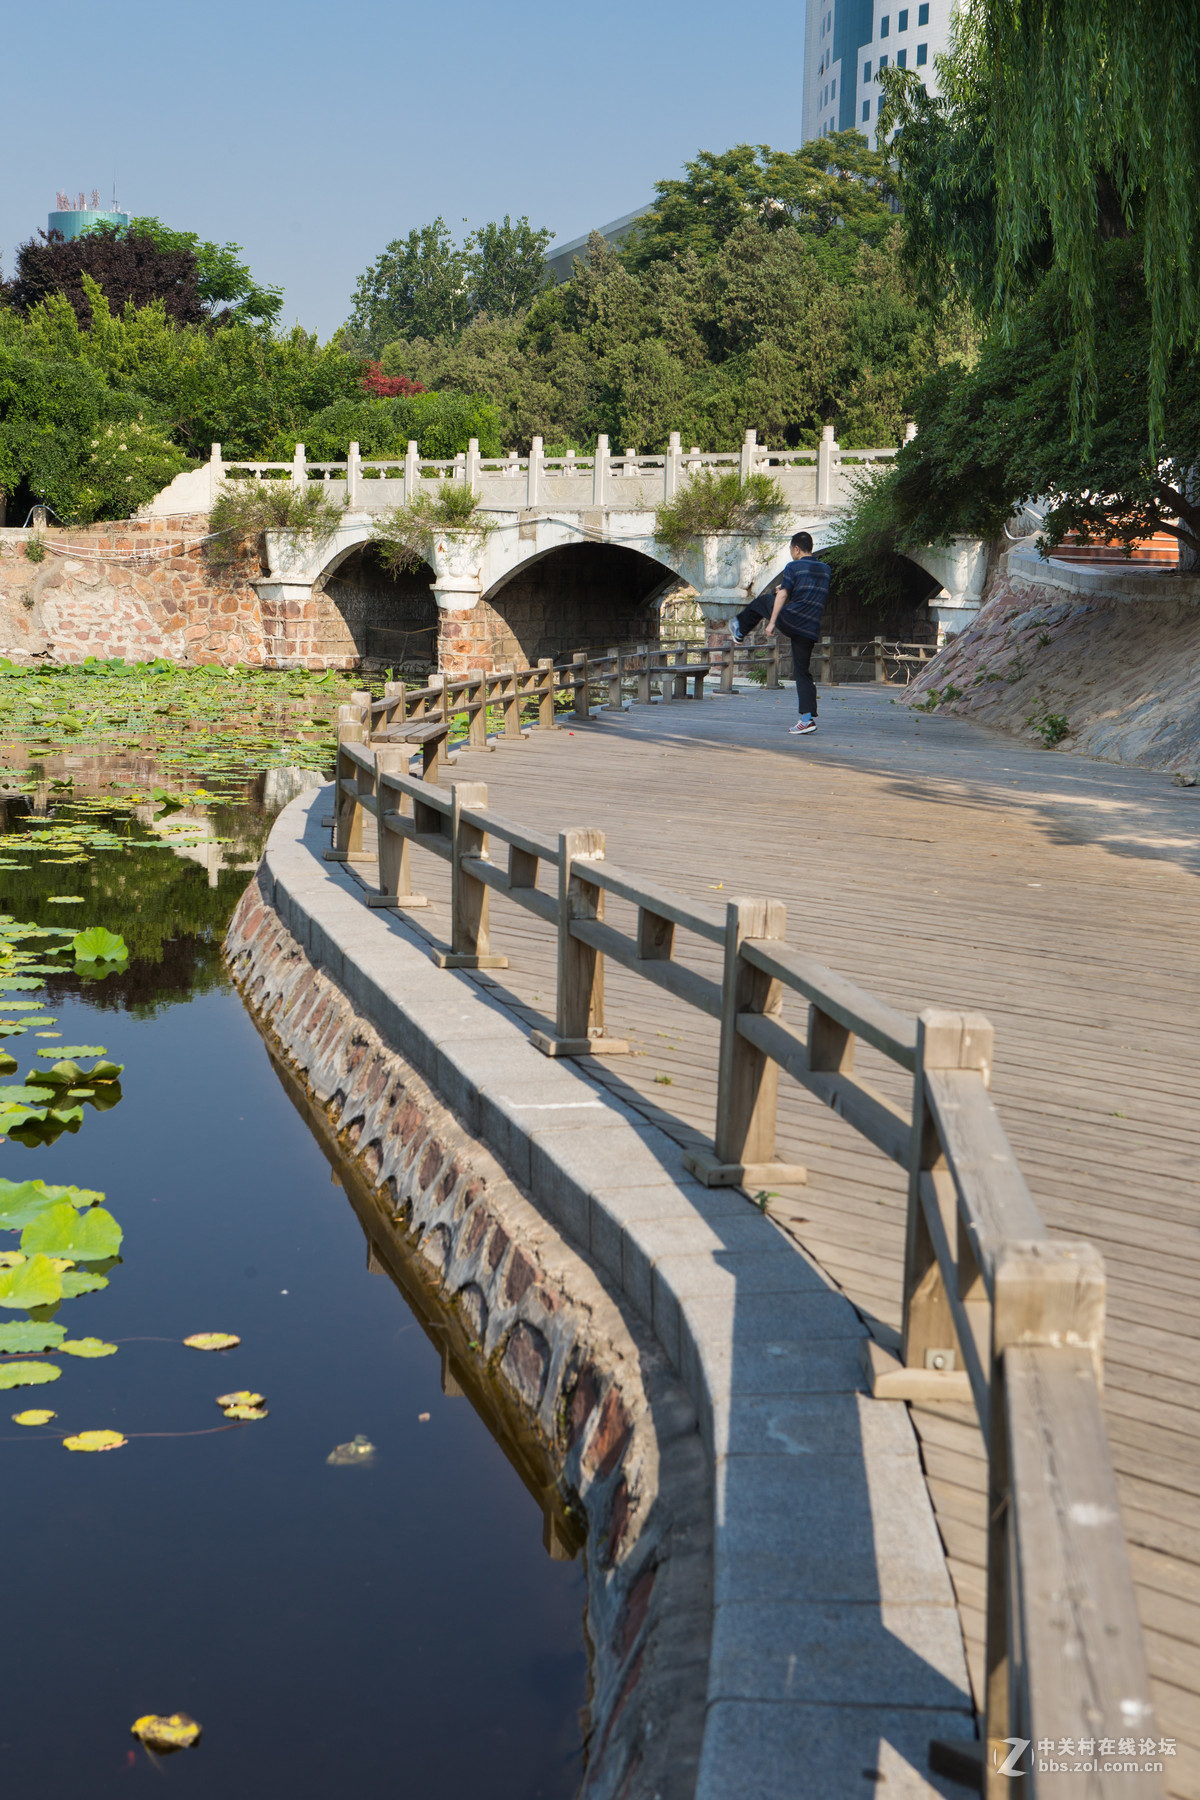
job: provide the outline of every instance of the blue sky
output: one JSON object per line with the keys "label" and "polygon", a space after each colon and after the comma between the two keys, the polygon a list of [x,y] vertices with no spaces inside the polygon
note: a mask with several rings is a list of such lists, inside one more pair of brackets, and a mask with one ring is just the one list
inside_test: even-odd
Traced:
{"label": "blue sky", "polygon": [[677,174],[698,148],[721,149],[740,141],[799,145],[803,0],[761,0],[751,13],[725,0],[595,6],[465,0],[439,5],[214,0],[195,6],[139,0],[60,0],[50,15],[30,6],[11,10],[5,25],[0,254],[10,275],[16,246],[45,224],[59,187],[110,194],[115,171],[121,205],[211,238],[242,243],[257,278],[286,288],[284,315],[328,335],[346,316],[355,279],[389,240],[441,213],[456,232],[508,213],[554,229],[560,244],[651,199],[653,180]]}

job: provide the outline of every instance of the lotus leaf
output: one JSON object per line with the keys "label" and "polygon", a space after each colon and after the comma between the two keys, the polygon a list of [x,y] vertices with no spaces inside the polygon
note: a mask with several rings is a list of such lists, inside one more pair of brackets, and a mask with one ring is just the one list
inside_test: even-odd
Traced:
{"label": "lotus leaf", "polygon": [[79,1262],[96,1262],[118,1253],[123,1234],[115,1218],[101,1206],[79,1213],[67,1200],[50,1206],[28,1225],[22,1233],[21,1248],[30,1254],[40,1251],[49,1255],[68,1256]]}
{"label": "lotus leaf", "polygon": [[178,1712],[168,1716],[145,1715],[134,1722],[131,1732],[152,1749],[162,1752],[185,1749],[194,1745],[201,1737],[201,1726],[187,1714]]}
{"label": "lotus leaf", "polygon": [[81,896],[47,896],[48,903],[59,904],[81,904],[85,903],[85,897]]}
{"label": "lotus leaf", "polygon": [[33,1109],[44,1107],[46,1103],[54,1098],[53,1092],[47,1088],[23,1086],[0,1086],[0,1106]]}
{"label": "lotus leaf", "polygon": [[87,1271],[75,1270],[61,1275],[62,1289],[62,1297],[68,1299],[109,1286],[107,1277]]}
{"label": "lotus leaf", "polygon": [[93,1337],[89,1337],[77,1340],[66,1339],[58,1347],[61,1352],[76,1357],[90,1359],[108,1356],[117,1352],[118,1346]]}
{"label": "lotus leaf", "polygon": [[36,1254],[16,1268],[0,1271],[0,1307],[25,1310],[52,1305],[64,1295],[64,1278],[56,1272],[45,1255]]}
{"label": "lotus leaf", "polygon": [[5,1075],[15,1073],[18,1066],[17,1059],[5,1052],[0,1052],[0,1073]]}
{"label": "lotus leaf", "polygon": [[0,1268],[11,1268],[19,1265],[27,1260],[24,1254],[18,1250],[12,1251],[0,1251]]}
{"label": "lotus leaf", "polygon": [[44,985],[38,978],[4,974],[0,978],[0,993],[25,989],[38,989]]}
{"label": "lotus leaf", "polygon": [[[31,1000],[5,1000],[2,1004],[4,1012],[30,1011],[40,1013],[43,1007],[43,1002]],[[50,1023],[54,1021],[47,1019],[38,1019],[37,1023]],[[35,1021],[27,1021],[31,1023]]]}
{"label": "lotus leaf", "polygon": [[337,1445],[325,1460],[329,1466],[364,1466],[372,1460],[375,1454],[375,1447],[363,1434],[359,1434],[347,1443]]}
{"label": "lotus leaf", "polygon": [[268,1409],[264,1407],[258,1407],[242,1404],[237,1404],[224,1408],[224,1416],[231,1419],[242,1420],[258,1420],[265,1419],[268,1415]]}
{"label": "lotus leaf", "polygon": [[55,1048],[39,1049],[36,1054],[40,1056],[49,1057],[54,1056],[73,1059],[82,1056],[90,1057],[95,1056],[104,1056],[106,1051],[104,1046],[65,1046],[61,1045]]}
{"label": "lotus leaf", "polygon": [[86,1208],[102,1202],[105,1195],[100,1191],[48,1185],[39,1179],[22,1183],[0,1180],[0,1229],[20,1229],[37,1217],[50,1206],[61,1201],[68,1201],[77,1208]]}
{"label": "lotus leaf", "polygon": [[63,1438],[64,1447],[71,1451],[94,1452],[108,1451],[126,1445],[128,1441],[126,1437],[114,1430],[92,1430]]}
{"label": "lotus leaf", "polygon": [[9,1362],[0,1362],[0,1390],[12,1389],[16,1387],[46,1384],[59,1378],[62,1370],[54,1364],[25,1361]]}
{"label": "lotus leaf", "polygon": [[190,1335],[183,1340],[184,1345],[202,1351],[221,1351],[240,1345],[240,1337],[233,1334],[218,1332],[202,1332]]}
{"label": "lotus leaf", "polygon": [[58,1416],[54,1411],[46,1409],[29,1409],[13,1415],[13,1422],[23,1426],[40,1426],[48,1423]]}
{"label": "lotus leaf", "polygon": [[75,1268],[75,1264],[71,1259],[59,1257],[51,1257],[50,1260],[52,1266],[60,1275]]}
{"label": "lotus leaf", "polygon": [[65,1335],[65,1327],[52,1322],[19,1321],[0,1324],[0,1353],[35,1353],[57,1349]]}
{"label": "lotus leaf", "polygon": [[223,1408],[235,1406],[243,1406],[255,1408],[263,1406],[265,1402],[265,1396],[249,1390],[238,1390],[222,1396],[217,1396],[217,1404]]}
{"label": "lotus leaf", "polygon": [[119,1065],[109,1061],[103,1061],[95,1064],[85,1077],[92,1082],[105,1083],[115,1083],[124,1071],[124,1065]]}
{"label": "lotus leaf", "polygon": [[95,926],[74,936],[73,945],[76,960],[80,962],[113,962],[127,960],[128,948],[123,938],[100,926]]}

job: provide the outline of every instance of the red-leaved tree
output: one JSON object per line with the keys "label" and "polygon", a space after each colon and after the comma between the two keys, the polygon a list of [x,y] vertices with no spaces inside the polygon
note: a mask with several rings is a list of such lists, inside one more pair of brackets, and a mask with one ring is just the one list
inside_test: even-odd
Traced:
{"label": "red-leaved tree", "polygon": [[407,397],[427,392],[424,386],[403,376],[388,376],[383,373],[382,365],[378,360],[365,365],[362,377],[362,388],[370,395],[382,398]]}

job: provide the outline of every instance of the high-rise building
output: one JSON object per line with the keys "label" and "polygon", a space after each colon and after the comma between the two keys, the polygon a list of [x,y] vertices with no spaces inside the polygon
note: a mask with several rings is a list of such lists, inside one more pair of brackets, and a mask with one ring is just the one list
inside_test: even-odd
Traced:
{"label": "high-rise building", "polygon": [[937,90],[932,59],[947,47],[954,0],[911,0],[899,6],[895,0],[807,0],[804,90],[802,109],[802,133],[805,142],[833,131],[857,128],[873,141],[881,93],[876,77],[881,67],[894,66],[916,70],[931,93]]}

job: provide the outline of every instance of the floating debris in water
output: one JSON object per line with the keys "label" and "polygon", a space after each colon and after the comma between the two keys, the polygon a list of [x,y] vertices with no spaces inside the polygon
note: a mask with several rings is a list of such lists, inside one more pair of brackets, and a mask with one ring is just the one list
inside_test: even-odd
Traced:
{"label": "floating debris in water", "polygon": [[146,1715],[136,1720],[130,1731],[150,1748],[162,1752],[170,1752],[191,1747],[197,1743],[201,1735],[201,1726],[186,1713],[178,1712],[168,1716]]}
{"label": "floating debris in water", "polygon": [[240,1390],[217,1397],[217,1403],[223,1410],[226,1417],[235,1419],[252,1420],[260,1420],[268,1416],[264,1395],[248,1390]]}
{"label": "floating debris in water", "polygon": [[375,1454],[375,1447],[366,1437],[358,1434],[350,1442],[336,1446],[326,1459],[327,1464],[331,1466],[349,1466],[370,1462]]}

